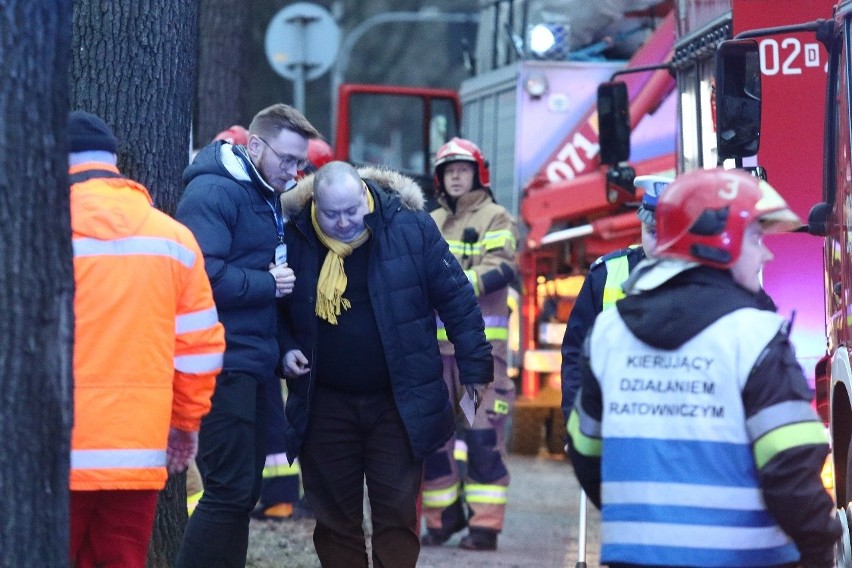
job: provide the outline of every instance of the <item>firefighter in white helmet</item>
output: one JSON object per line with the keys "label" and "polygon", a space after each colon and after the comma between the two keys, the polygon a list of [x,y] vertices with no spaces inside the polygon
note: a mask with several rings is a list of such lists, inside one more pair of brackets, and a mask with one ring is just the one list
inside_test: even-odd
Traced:
{"label": "firefighter in white helmet", "polygon": [[[508,287],[516,278],[517,268],[515,252],[518,235],[515,221],[505,208],[496,203],[490,189],[487,163],[479,148],[468,140],[453,138],[437,151],[435,163],[435,179],[440,207],[431,214],[472,285],[483,315],[486,338],[492,343],[495,379],[482,394],[482,402],[475,414],[472,426],[460,419],[456,435],[441,449],[426,459],[424,468],[423,511],[427,529],[420,542],[427,546],[441,545],[467,525],[470,531],[461,539],[460,548],[472,550],[496,550],[497,534],[502,531],[510,476],[504,461],[505,448],[504,425],[514,405],[515,389],[507,374]],[[443,324],[438,320],[438,329],[445,379],[453,405],[462,395],[452,344],[447,339]],[[468,462],[463,480],[456,458]]]}
{"label": "firefighter in white helmet", "polygon": [[601,563],[612,567],[641,566],[717,567],[780,566],[834,567],[833,547],[841,531],[833,500],[821,484],[820,473],[829,450],[825,431],[811,406],[811,393],[789,340],[789,323],[775,313],[761,288],[761,269],[773,256],[763,243],[763,235],[800,228],[801,221],[769,184],[743,172],[714,169],[684,173],[668,187],[658,202],[656,258],[640,263],[625,285],[626,297],[598,316],[585,346],[582,385],[569,420],[569,449],[575,474],[592,502],[601,509]]}

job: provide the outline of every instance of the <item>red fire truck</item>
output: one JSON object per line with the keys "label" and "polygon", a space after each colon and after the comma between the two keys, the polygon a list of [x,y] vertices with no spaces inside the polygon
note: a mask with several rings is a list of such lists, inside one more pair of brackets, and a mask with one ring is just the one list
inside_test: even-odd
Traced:
{"label": "red fire truck", "polygon": [[[760,27],[788,25],[830,11],[833,0],[785,0],[781,9],[777,0],[678,0],[655,35],[636,54],[624,71],[635,69],[642,72],[624,75],[629,108],[615,110],[619,97],[606,99],[610,114],[629,113],[632,125],[653,109],[665,110],[667,102],[674,99],[676,155],[659,157],[679,172],[722,165],[760,169],[803,219],[813,203],[820,200],[822,116],[822,99],[812,94],[824,92],[826,81],[826,50],[809,33],[791,31],[760,40],[762,100],[774,102],[779,110],[766,113],[758,156],[740,156],[728,145],[717,147],[715,68],[717,45],[741,31]],[[577,242],[559,243],[558,234],[570,234],[586,223],[596,228],[580,242],[602,254],[619,241],[610,239],[602,227],[621,219],[634,224],[626,239],[637,240],[638,226],[631,214],[622,214],[617,205],[630,198],[623,195],[632,172],[618,151],[605,146],[587,153],[588,165],[583,164],[582,141],[592,135],[594,142],[624,138],[617,125],[591,111],[525,187],[519,210],[530,229],[522,250],[524,285],[521,336],[523,358],[521,410],[526,400],[539,409],[541,393],[553,389],[541,388],[542,378],[555,370],[555,360],[550,367],[538,366],[535,357],[544,351],[541,295],[530,292],[558,266],[557,275],[581,272],[587,259],[566,253],[581,250]],[[770,243],[776,256],[763,275],[764,286],[779,306],[779,311],[795,320],[792,337],[800,361],[812,383],[826,364],[817,365],[825,351],[822,298],[823,284],[820,242],[803,233],[774,237]],[[665,170],[665,162],[640,162],[634,150],[631,162],[637,174]],[[578,173],[572,179],[556,180],[546,177],[549,172],[565,170],[560,161]],[[656,40],[670,47],[640,62],[636,61]],[[650,71],[655,62],[666,70]],[[616,157],[599,164],[600,156]]]}
{"label": "red fire truck", "polygon": [[[819,273],[824,283],[824,316],[826,341],[822,357],[816,365],[816,395],[817,409],[830,428],[832,447],[833,490],[845,530],[837,548],[837,567],[852,567],[852,548],[849,529],[852,511],[852,372],[849,353],[850,331],[850,280],[852,273],[852,237],[849,232],[852,221],[852,140],[849,43],[852,36],[852,2],[845,0],[834,5],[822,3],[796,20],[783,23],[792,25],[786,29],[747,29],[734,41],[720,48],[718,80],[728,86],[719,95],[718,122],[748,124],[735,138],[760,140],[761,151],[765,144],[786,145],[788,158],[799,164],[810,158],[819,164],[819,174],[793,189],[808,198],[813,206],[808,217],[808,232],[825,239],[812,239],[823,246]],[[771,84],[765,70],[774,68],[766,46],[785,46],[785,35],[793,32],[802,44],[786,43],[802,53],[800,61],[821,73],[827,85],[824,91],[791,92],[788,97],[770,97],[766,91]],[[766,118],[778,115],[797,115],[803,98],[818,109],[794,130],[773,131]],[[819,130],[823,137],[815,145],[808,135],[802,140],[801,133],[810,128]],[[797,68],[779,58],[778,73]],[[759,62],[762,82],[756,86],[753,62]],[[810,61],[806,50],[808,45],[826,46],[828,55],[821,47],[812,47]],[[821,195],[811,195],[820,179]],[[811,296],[809,303],[821,304]],[[754,86],[759,88],[755,97]]]}

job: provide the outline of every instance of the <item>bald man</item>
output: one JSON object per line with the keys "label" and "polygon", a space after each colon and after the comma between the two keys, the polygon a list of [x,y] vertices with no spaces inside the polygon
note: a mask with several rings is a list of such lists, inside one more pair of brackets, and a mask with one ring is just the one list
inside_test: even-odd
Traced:
{"label": "bald man", "polygon": [[357,170],[345,162],[330,162],[302,182],[281,201],[292,217],[285,234],[291,266],[295,267],[298,284],[286,301],[282,367],[288,382],[287,417],[287,456],[301,461],[305,494],[316,515],[315,548],[323,566],[367,567],[368,563],[362,524],[363,486],[366,477],[373,524],[372,545],[374,567],[415,567],[420,548],[416,510],[424,457],[441,447],[454,431],[454,411],[442,377],[442,365],[436,335],[436,311],[454,342],[462,384],[480,393],[494,375],[490,344],[486,341],[482,317],[472,287],[425,208],[423,192],[413,180],[391,171],[368,168]]}

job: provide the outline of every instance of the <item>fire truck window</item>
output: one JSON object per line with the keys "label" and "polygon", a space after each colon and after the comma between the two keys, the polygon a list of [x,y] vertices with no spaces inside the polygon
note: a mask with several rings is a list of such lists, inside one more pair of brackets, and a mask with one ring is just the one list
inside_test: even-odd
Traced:
{"label": "fire truck window", "polygon": [[434,158],[439,148],[453,137],[458,135],[458,126],[456,122],[455,109],[452,101],[444,99],[433,99],[431,105],[431,112],[429,138],[429,161],[430,165],[434,162]]}
{"label": "fire truck window", "polygon": [[[832,124],[829,131],[834,145],[833,154],[835,169],[833,177],[835,192],[835,201],[833,205],[836,211],[843,210],[843,218],[849,221],[852,203],[852,182],[849,169],[850,152],[849,127],[849,95],[847,65],[847,53],[844,45],[840,42],[835,46],[840,48],[838,56],[830,62],[837,76],[832,81],[830,72],[829,88],[833,89],[829,101],[829,110],[833,111]],[[851,242],[848,226],[840,226],[835,230],[829,230],[826,239],[828,254],[826,260],[829,282],[842,282],[849,269],[844,251],[849,249]],[[827,311],[830,316],[830,327],[843,326],[845,318],[836,316],[842,313],[842,299],[839,293],[826,295]]]}
{"label": "fire truck window", "polygon": [[717,158],[716,147],[716,135],[713,114],[714,82],[714,61],[711,57],[696,61],[696,65],[680,71],[677,78],[680,91],[679,111],[680,115],[680,129],[678,133],[679,145],[682,151],[680,171],[688,171],[703,167],[711,167],[716,165]]}
{"label": "fire truck window", "polygon": [[368,164],[379,165],[402,171],[423,174],[427,166],[423,154],[425,101],[419,96],[365,94],[356,94],[350,100],[350,144],[349,153],[351,160],[357,164]]}
{"label": "fire truck window", "polygon": [[680,87],[680,93],[679,110],[680,116],[678,136],[681,150],[681,158],[680,171],[689,171],[700,167],[700,160],[699,153],[700,145],[695,133],[699,132],[698,121],[699,114],[697,93],[698,89],[698,74],[696,68],[688,68],[683,70],[678,74],[677,83]]}

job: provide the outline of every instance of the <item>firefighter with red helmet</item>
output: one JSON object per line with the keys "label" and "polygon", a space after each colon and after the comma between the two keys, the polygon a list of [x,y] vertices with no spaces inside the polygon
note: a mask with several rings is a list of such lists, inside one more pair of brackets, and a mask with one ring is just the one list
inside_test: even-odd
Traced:
{"label": "firefighter with red helmet", "polygon": [[[502,531],[510,476],[503,459],[505,451],[504,428],[505,422],[514,405],[515,389],[507,374],[508,288],[518,274],[515,252],[518,235],[515,220],[505,208],[496,203],[490,190],[488,165],[480,149],[468,140],[453,138],[437,151],[434,170],[439,207],[431,214],[473,287],[484,319],[486,338],[491,342],[494,361],[494,381],[480,392],[481,402],[470,425],[462,418],[456,434],[442,448],[426,459],[424,467],[423,510],[427,530],[420,540],[426,546],[443,544],[456,532],[469,525],[469,533],[461,539],[460,547],[472,550],[496,550],[498,533]],[[456,362],[443,325],[439,319],[438,330],[445,379],[453,405],[462,397]],[[465,461],[465,452],[467,465],[463,481],[456,459]]]}
{"label": "firefighter with red helmet", "polygon": [[658,201],[656,258],[640,263],[625,285],[626,297],[598,316],[585,346],[582,385],[569,420],[569,450],[575,474],[592,502],[601,509],[601,563],[611,566],[789,566],[834,567],[834,544],[841,532],[833,501],[822,485],[820,474],[829,449],[825,430],[811,406],[811,393],[789,341],[790,323],[776,313],[761,288],[761,270],[773,257],[763,242],[763,235],[800,228],[801,222],[771,185],[743,172],[712,169],[682,174],[667,188]]}

